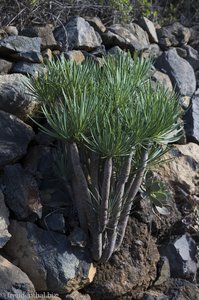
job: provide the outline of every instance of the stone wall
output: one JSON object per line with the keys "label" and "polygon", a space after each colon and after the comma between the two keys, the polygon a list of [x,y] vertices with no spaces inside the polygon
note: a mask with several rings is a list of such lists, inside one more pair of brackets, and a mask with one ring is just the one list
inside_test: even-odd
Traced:
{"label": "stone wall", "polygon": [[[116,24],[106,28],[98,18],[89,18],[73,17],[65,24],[54,29],[52,25],[27,27],[20,32],[11,25],[0,29],[0,212],[0,299],[35,299],[37,293],[51,293],[52,299],[101,299],[199,299],[199,291],[197,287],[197,247],[199,240],[199,212],[198,208],[199,194],[198,184],[199,176],[199,32],[196,28],[187,28],[178,23],[163,28],[157,27],[149,20],[144,17],[134,23],[126,25]],[[170,161],[157,170],[158,176],[163,179],[171,190],[170,215],[151,211],[151,204],[145,200],[141,200],[134,209],[122,248],[106,265],[97,267],[97,275],[88,249],[82,246],[84,237],[77,225],[70,197],[60,180],[58,180],[53,170],[52,155],[54,140],[40,133],[29,117],[38,117],[38,103],[27,91],[28,77],[46,72],[46,62],[62,55],[67,59],[82,63],[89,57],[99,64],[104,56],[127,51],[154,59],[154,66],[152,80],[163,84],[170,90],[174,89],[180,94],[184,113],[185,132],[182,145],[176,145],[166,156]],[[82,295],[77,290],[82,290]]]}

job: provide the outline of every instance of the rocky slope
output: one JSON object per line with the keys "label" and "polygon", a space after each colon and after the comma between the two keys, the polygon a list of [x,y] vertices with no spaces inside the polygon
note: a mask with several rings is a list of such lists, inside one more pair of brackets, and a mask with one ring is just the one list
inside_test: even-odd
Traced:
{"label": "rocky slope", "polygon": [[[18,32],[17,28],[9,26],[0,29],[0,213],[0,299],[17,299],[21,297],[32,300],[44,295],[47,299],[102,300],[111,299],[178,300],[199,299],[198,279],[199,213],[199,191],[198,187],[199,177],[199,30],[195,28],[187,28],[178,23],[162,28],[155,28],[153,23],[144,17],[137,22],[126,25],[117,24],[106,28],[98,18],[87,18],[73,17],[65,24],[55,28],[51,25],[27,27]],[[28,76],[35,76],[41,72],[45,74],[47,61],[62,54],[67,59],[81,63],[89,57],[99,64],[105,55],[127,51],[138,53],[144,57],[150,57],[154,59],[153,81],[162,83],[170,90],[174,89],[181,95],[185,126],[184,138],[180,145],[176,145],[166,156],[169,160],[156,170],[157,175],[165,182],[171,192],[169,215],[161,211],[154,213],[150,201],[141,199],[137,202],[131,217],[123,246],[119,252],[114,254],[108,264],[95,267],[90,256],[89,249],[83,247],[82,232],[77,226],[70,197],[62,183],[55,175],[53,165],[53,139],[46,136],[38,130],[29,117],[38,117],[38,104],[27,91]]]}

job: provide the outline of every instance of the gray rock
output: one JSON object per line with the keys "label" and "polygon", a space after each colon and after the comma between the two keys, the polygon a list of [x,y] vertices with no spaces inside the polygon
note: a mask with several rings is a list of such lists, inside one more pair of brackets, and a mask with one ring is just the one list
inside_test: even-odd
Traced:
{"label": "gray rock", "polygon": [[164,159],[168,161],[167,164],[163,164],[158,167],[158,172],[167,184],[169,184],[169,189],[174,191],[176,196],[175,197],[176,203],[178,208],[178,212],[180,215],[179,208],[182,213],[185,209],[185,213],[187,214],[187,207],[186,203],[188,202],[190,206],[190,199],[192,199],[199,194],[199,187],[197,178],[199,170],[199,146],[195,143],[189,143],[184,145],[176,145],[168,152],[164,155]]}
{"label": "gray rock", "polygon": [[159,263],[158,264],[158,277],[154,284],[154,286],[158,286],[161,285],[169,280],[170,276],[170,267],[168,258],[166,256],[162,256],[160,259]]}
{"label": "gray rock", "polygon": [[56,212],[51,212],[46,214],[41,221],[40,225],[45,229],[52,231],[63,233],[65,233],[66,229],[65,231],[66,226],[64,217],[63,213],[54,211]]}
{"label": "gray rock", "polygon": [[[36,178],[39,185],[40,195],[41,201],[43,206],[50,207],[55,210],[59,207],[64,207],[71,208],[72,213],[72,200],[69,193],[66,189],[66,185],[64,180],[60,172],[56,172],[55,167],[54,149],[52,147],[39,145],[40,146],[35,146],[30,148],[26,156],[23,161],[23,167]],[[68,175],[71,173],[69,171]],[[71,217],[73,216],[71,213]]]}
{"label": "gray rock", "polygon": [[72,246],[76,246],[84,248],[87,244],[87,240],[88,241],[87,237],[85,233],[81,228],[77,227],[76,226],[72,232],[71,232],[69,236],[69,240]]}
{"label": "gray rock", "polygon": [[[182,216],[177,207],[176,202],[174,196],[175,196],[172,192],[172,190],[165,180],[164,176],[158,176],[155,172],[154,174],[154,178],[157,179],[163,183],[166,187],[169,192],[170,192],[167,199],[167,203],[169,210],[169,216],[167,215],[163,215],[159,213],[151,214],[152,206],[151,200],[148,198],[141,198],[139,202],[136,203],[134,211],[133,210],[132,215],[140,221],[146,224],[152,224],[152,229],[151,227],[152,232],[154,235],[158,235],[159,238],[162,237],[169,235],[172,230],[173,226],[182,219]],[[169,170],[171,174],[171,172],[170,168]],[[175,161],[174,158],[173,161]]]}
{"label": "gray rock", "polygon": [[1,281],[0,288],[0,296],[1,300],[6,300],[11,299],[16,300],[21,299],[26,300],[30,300],[30,294],[35,293],[35,291],[34,287],[32,283],[29,279],[27,275],[16,266],[12,264],[6,259],[4,257],[0,256],[0,283]]}
{"label": "gray rock", "polygon": [[166,294],[168,295],[169,299],[170,300],[199,300],[199,289],[196,283],[195,284],[185,280],[175,279],[173,279],[169,281],[169,284],[168,289]]}
{"label": "gray rock", "polygon": [[103,42],[105,46],[110,48],[115,46],[119,46],[122,49],[127,49],[131,51],[142,51],[149,48],[149,42],[147,33],[138,25],[134,23],[133,23],[123,26],[120,24],[115,24],[109,27],[107,32],[101,35],[102,37]]}
{"label": "gray rock", "polygon": [[102,22],[98,17],[86,17],[85,20],[93,27],[95,31],[101,34],[102,33],[106,31],[106,28]]}
{"label": "gray rock", "polygon": [[33,116],[35,112],[38,108],[38,103],[30,94],[26,85],[29,81],[27,77],[21,74],[11,74],[9,75],[0,75],[0,110],[2,110],[6,112],[8,112],[18,117],[23,120],[27,120],[29,116]]}
{"label": "gray rock", "polygon": [[96,32],[95,32],[94,28],[90,26],[90,24],[80,17],[72,17],[64,26],[62,25],[58,27],[54,30],[54,34],[56,41],[60,44],[61,44],[64,49],[75,50],[81,50],[90,51],[100,46],[102,41],[100,35]]}
{"label": "gray rock", "polygon": [[20,33],[21,36],[25,36],[33,38],[35,37],[39,37],[41,40],[41,46],[42,50],[49,48],[49,49],[54,50],[59,48],[53,34],[53,26],[50,24],[48,24],[44,26],[37,26],[27,27],[23,29]]}
{"label": "gray rock", "polygon": [[126,53],[118,46],[115,46],[111,48],[107,51],[107,54],[115,55],[124,54]]}
{"label": "gray rock", "polygon": [[187,52],[185,48],[176,47],[176,50],[179,56],[185,59],[186,59],[187,55]]}
{"label": "gray rock", "polygon": [[42,57],[40,51],[41,43],[41,39],[36,37],[37,38],[32,38],[21,36],[10,36],[0,40],[0,55],[14,59],[32,62],[39,63],[42,61]]}
{"label": "gray rock", "polygon": [[91,50],[91,54],[97,57],[104,57],[106,54],[106,50],[104,45],[101,45],[101,46],[97,48],[92,51]]}
{"label": "gray rock", "polygon": [[155,27],[152,21],[151,22],[148,18],[144,17],[141,17],[138,22],[139,25],[148,33],[149,39],[151,43],[158,43],[158,39]]}
{"label": "gray rock", "polygon": [[10,230],[12,237],[5,247],[5,252],[9,255],[18,260],[19,266],[29,277],[38,291],[52,291],[55,293],[69,293],[84,287],[84,286],[92,281],[96,271],[91,262],[91,258],[88,250],[75,247],[71,247],[66,236],[61,234],[43,230],[31,223],[12,221],[10,226]]}
{"label": "gray rock", "polygon": [[172,277],[174,278],[191,279],[193,280],[195,278],[197,270],[196,252],[197,250],[195,241],[191,238],[189,234],[185,234],[175,239],[175,240],[171,241],[166,245],[162,245],[160,248],[160,253],[168,258],[170,266],[171,276]]}
{"label": "gray rock", "polygon": [[180,57],[177,53],[176,49],[172,48],[167,51],[165,51],[162,55],[158,57],[155,63],[156,68],[168,74],[171,80],[173,85],[177,92],[184,96],[192,96],[195,91],[196,87],[196,80],[193,68],[191,66],[186,60]]}
{"label": "gray rock", "polygon": [[4,200],[4,196],[0,189],[0,248],[2,248],[7,242],[10,238],[11,236],[9,232],[8,233],[9,217],[9,213],[8,209],[5,204]]}
{"label": "gray rock", "polygon": [[187,111],[185,118],[185,129],[188,141],[192,141],[198,143],[199,143],[199,88],[194,95],[191,100],[191,105]]}
{"label": "gray rock", "polygon": [[189,45],[198,50],[199,52],[199,26],[197,25],[196,25],[190,28],[191,37],[190,35]]}
{"label": "gray rock", "polygon": [[0,112],[0,168],[1,168],[7,164],[9,164],[15,162],[23,157],[26,153],[28,144],[29,144],[34,135],[32,128],[16,117],[8,113],[1,111]]}
{"label": "gray rock", "polygon": [[195,71],[199,69],[199,54],[197,50],[193,48],[189,45],[185,45],[183,48],[186,50],[187,54],[185,59],[188,61],[194,70]]}
{"label": "gray rock", "polygon": [[26,75],[30,75],[32,76],[44,73],[46,72],[46,68],[41,64],[32,63],[26,62],[19,62],[15,63],[12,69],[12,73],[18,73]]}
{"label": "gray rock", "polygon": [[172,24],[156,30],[158,37],[159,41],[159,45],[164,49],[166,49],[173,46],[181,46],[187,44],[191,36],[190,29],[177,22],[176,22]]}
{"label": "gray rock", "polygon": [[155,44],[150,44],[149,48],[145,51],[144,50],[143,56],[149,58],[156,59],[162,54],[162,50],[161,52],[159,45]]}
{"label": "gray rock", "polygon": [[199,71],[198,69],[195,73],[196,79],[197,90],[199,87]]}
{"label": "gray rock", "polygon": [[9,73],[12,68],[13,63],[9,61],[2,59],[0,59],[0,75],[3,75]]}
{"label": "gray rock", "polygon": [[156,70],[153,74],[152,76],[152,80],[155,82],[157,82],[163,85],[167,90],[172,91],[173,91],[173,87],[170,79],[168,75],[162,72]]}
{"label": "gray rock", "polygon": [[33,215],[35,219],[37,216],[41,217],[42,210],[42,206],[40,202],[39,191],[36,180],[26,171],[22,168],[20,164],[16,164],[14,165],[9,165],[4,168],[4,179],[6,200],[6,204],[19,220],[27,219],[29,217]]}

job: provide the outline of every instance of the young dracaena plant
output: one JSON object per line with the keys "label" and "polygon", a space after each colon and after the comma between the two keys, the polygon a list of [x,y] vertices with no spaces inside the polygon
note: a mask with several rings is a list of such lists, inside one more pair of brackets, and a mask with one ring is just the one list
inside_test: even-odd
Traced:
{"label": "young dracaena plant", "polygon": [[29,88],[31,92],[41,104],[41,109],[46,118],[49,125],[48,129],[40,125],[41,129],[48,134],[62,141],[67,152],[67,156],[73,169],[73,173],[68,182],[78,214],[80,226],[88,236],[94,260],[105,263],[121,245],[134,199],[140,188],[148,162],[152,163],[164,153],[167,144],[178,140],[181,135],[181,126],[178,121],[180,109],[178,100],[175,94],[169,92],[160,86],[152,87],[149,76],[152,62],[137,57],[133,60],[129,54],[108,56],[103,60],[103,65],[99,66],[90,60],[81,65],[62,59],[55,62],[49,62],[47,75],[32,78]]}

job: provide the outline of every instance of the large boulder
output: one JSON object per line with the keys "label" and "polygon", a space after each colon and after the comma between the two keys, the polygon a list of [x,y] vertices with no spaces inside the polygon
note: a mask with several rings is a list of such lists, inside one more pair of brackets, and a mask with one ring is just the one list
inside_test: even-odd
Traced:
{"label": "large boulder", "polygon": [[124,26],[120,24],[115,24],[109,27],[107,32],[106,32],[101,35],[102,37],[103,42],[105,46],[110,48],[115,46],[119,46],[122,49],[128,49],[131,51],[141,51],[145,50],[149,48],[149,41],[147,33],[138,25],[134,23],[131,23]]}
{"label": "large boulder", "polygon": [[188,43],[191,36],[191,34],[190,29],[177,22],[173,23],[173,24],[157,29],[157,33],[159,41],[160,46],[164,49],[166,49],[173,46],[180,46],[184,45]]}
{"label": "large boulder", "polygon": [[69,21],[69,22],[56,28],[55,27],[54,34],[55,38],[59,45],[60,44],[64,49],[73,50],[81,50],[90,51],[100,46],[102,41],[99,34],[95,31],[93,27],[81,17],[72,17]]}
{"label": "large boulder", "polygon": [[17,116],[18,117],[23,120],[27,120],[29,115],[30,116],[34,115],[34,112],[37,111],[38,107],[38,103],[30,94],[26,85],[29,82],[27,77],[21,74],[10,74],[8,75],[0,75],[0,110],[2,110],[10,113]]}
{"label": "large boulder", "polygon": [[42,206],[40,202],[39,191],[36,180],[34,178],[31,174],[23,169],[19,163],[14,165],[7,165],[4,169],[4,183],[5,187],[6,203],[9,208],[16,215],[17,219],[21,220],[26,219],[31,217],[36,218],[37,216],[41,217],[42,211]]}
{"label": "large boulder", "polygon": [[13,163],[22,158],[26,153],[28,144],[32,139],[34,135],[32,128],[16,117],[8,113],[1,111],[0,112],[0,168],[4,167],[7,164]]}
{"label": "large boulder", "polygon": [[168,74],[177,92],[184,96],[192,96],[194,93],[196,89],[196,80],[193,68],[191,66],[187,61],[179,56],[175,48],[172,48],[167,51],[163,52],[161,56],[158,57],[155,63],[156,68]]}
{"label": "large boulder", "polygon": [[66,236],[62,234],[44,230],[31,223],[12,221],[9,229],[12,237],[4,248],[6,253],[15,259],[17,259],[20,269],[24,271],[29,277],[38,291],[52,291],[55,293],[69,293],[73,291],[82,288],[93,280],[96,271],[91,261],[89,251],[85,248],[72,247]]}
{"label": "large boulder", "polygon": [[11,236],[9,232],[8,233],[9,217],[9,213],[8,209],[5,204],[4,200],[4,196],[0,189],[0,248],[2,248],[7,242],[10,238]]}
{"label": "large boulder", "polygon": [[171,277],[178,278],[180,278],[192,280],[196,277],[197,267],[197,262],[196,257],[197,249],[195,241],[187,234],[178,237],[170,240],[168,244],[164,245],[165,244],[161,245],[160,249],[160,253],[168,258],[170,267],[171,275]]}
{"label": "large boulder", "polygon": [[35,293],[35,290],[33,285],[27,275],[16,266],[11,263],[6,259],[4,257],[0,256],[0,296],[1,300],[6,300],[11,299],[16,300],[21,299],[26,300],[30,300],[30,298],[31,294]]}
{"label": "large boulder", "polygon": [[185,128],[188,141],[192,141],[198,143],[199,143],[199,88],[194,95],[191,100],[191,105],[187,111],[185,118]]}
{"label": "large boulder", "polygon": [[1,56],[10,58],[18,61],[19,60],[27,61],[32,62],[38,63],[42,61],[42,57],[40,51],[41,43],[41,39],[37,37],[35,38],[31,38],[23,36],[10,36],[0,40],[0,54]]}

